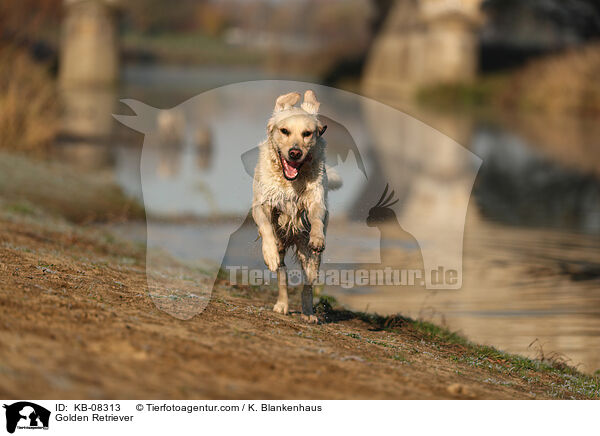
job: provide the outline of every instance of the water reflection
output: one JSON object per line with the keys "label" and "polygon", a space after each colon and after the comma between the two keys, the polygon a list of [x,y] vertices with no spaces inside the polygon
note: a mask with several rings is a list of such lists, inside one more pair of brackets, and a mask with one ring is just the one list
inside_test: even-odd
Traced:
{"label": "water reflection", "polygon": [[577,229],[591,233],[600,233],[600,181],[597,175],[589,171],[578,170],[573,167],[566,167],[559,161],[554,161],[546,154],[528,145],[526,141],[513,133],[484,125],[477,130],[472,145],[473,151],[483,158],[485,163],[482,169],[475,191],[476,200],[481,211],[486,217],[513,225],[526,226],[536,226]]}
{"label": "water reflection", "polygon": [[60,159],[84,168],[93,169],[105,168],[113,163],[112,150],[108,145],[112,138],[114,123],[111,115],[114,110],[116,98],[116,90],[109,87],[98,87],[73,86],[62,88],[60,94],[62,106],[61,127],[62,142],[56,148],[55,152]]}

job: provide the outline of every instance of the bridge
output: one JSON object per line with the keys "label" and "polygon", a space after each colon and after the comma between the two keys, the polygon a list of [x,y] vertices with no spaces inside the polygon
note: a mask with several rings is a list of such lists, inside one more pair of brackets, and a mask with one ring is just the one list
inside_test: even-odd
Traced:
{"label": "bridge", "polygon": [[[406,96],[420,86],[438,82],[468,80],[476,75],[478,43],[477,32],[483,21],[480,10],[481,0],[396,0],[389,11],[368,55],[363,79],[364,91],[369,94],[393,93]],[[121,0],[64,0],[65,12],[61,44],[60,73],[60,82],[63,87],[86,85],[102,85],[113,84],[118,80],[119,60],[117,18]]]}

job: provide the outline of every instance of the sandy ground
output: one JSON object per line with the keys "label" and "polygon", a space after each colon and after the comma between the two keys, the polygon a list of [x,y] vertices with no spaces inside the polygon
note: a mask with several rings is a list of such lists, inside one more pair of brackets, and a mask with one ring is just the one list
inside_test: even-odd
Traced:
{"label": "sandy ground", "polygon": [[[339,399],[523,398],[582,397],[555,374],[530,370],[513,371],[501,361],[480,362],[462,345],[447,343],[426,335],[409,322],[384,326],[349,312],[334,312],[321,325],[306,325],[297,314],[286,316],[270,311],[276,295],[270,290],[234,288],[223,282],[219,283],[206,310],[188,321],[179,320],[157,309],[148,295],[144,263],[144,248],[119,241],[102,231],[29,215],[2,212],[0,219],[0,398],[161,398],[184,399],[190,398]],[[294,292],[291,303],[298,308],[298,292]]]}

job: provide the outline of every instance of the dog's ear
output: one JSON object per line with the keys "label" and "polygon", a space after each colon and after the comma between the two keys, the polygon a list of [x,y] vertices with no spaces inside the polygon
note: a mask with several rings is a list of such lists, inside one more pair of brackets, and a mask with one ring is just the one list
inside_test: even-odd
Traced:
{"label": "dog's ear", "polygon": [[275,124],[275,121],[273,116],[268,122],[267,125],[267,134],[270,135],[272,134]]}
{"label": "dog's ear", "polygon": [[296,92],[290,92],[292,93],[285,94],[278,97],[276,101],[273,113],[281,112],[281,111],[289,109],[295,105],[300,99],[300,94]]}
{"label": "dog's ear", "polygon": [[317,131],[318,137],[320,137],[324,134],[327,129],[327,125],[323,123],[323,122],[320,118],[322,117],[318,117],[317,127]]}
{"label": "dog's ear", "polygon": [[310,114],[317,114],[320,106],[320,104],[317,99],[315,93],[311,90],[307,90],[304,95],[304,100],[300,107]]}

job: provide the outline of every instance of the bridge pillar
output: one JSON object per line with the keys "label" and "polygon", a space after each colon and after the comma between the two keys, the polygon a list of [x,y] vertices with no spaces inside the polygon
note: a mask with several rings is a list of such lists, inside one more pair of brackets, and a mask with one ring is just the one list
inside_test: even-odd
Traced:
{"label": "bridge pillar", "polygon": [[62,87],[67,87],[83,85],[111,85],[117,83],[119,71],[119,55],[115,1],[107,0],[64,0],[65,16],[62,26],[62,31],[59,70],[59,80]]}
{"label": "bridge pillar", "polygon": [[380,33],[376,38],[368,58],[363,79],[363,89],[365,93],[375,96],[393,94],[399,98],[410,97],[420,87],[442,82],[455,82],[468,81],[474,78],[477,72],[478,32],[482,19],[479,9],[481,0],[396,0]]}
{"label": "bridge pillar", "polygon": [[110,140],[115,122],[112,117],[116,100],[116,86],[119,76],[119,55],[116,0],[64,0],[64,13],[59,63],[59,82],[62,107],[61,124],[61,133],[64,139],[56,151],[61,159],[72,162],[84,167],[102,168],[110,164],[111,157]]}

